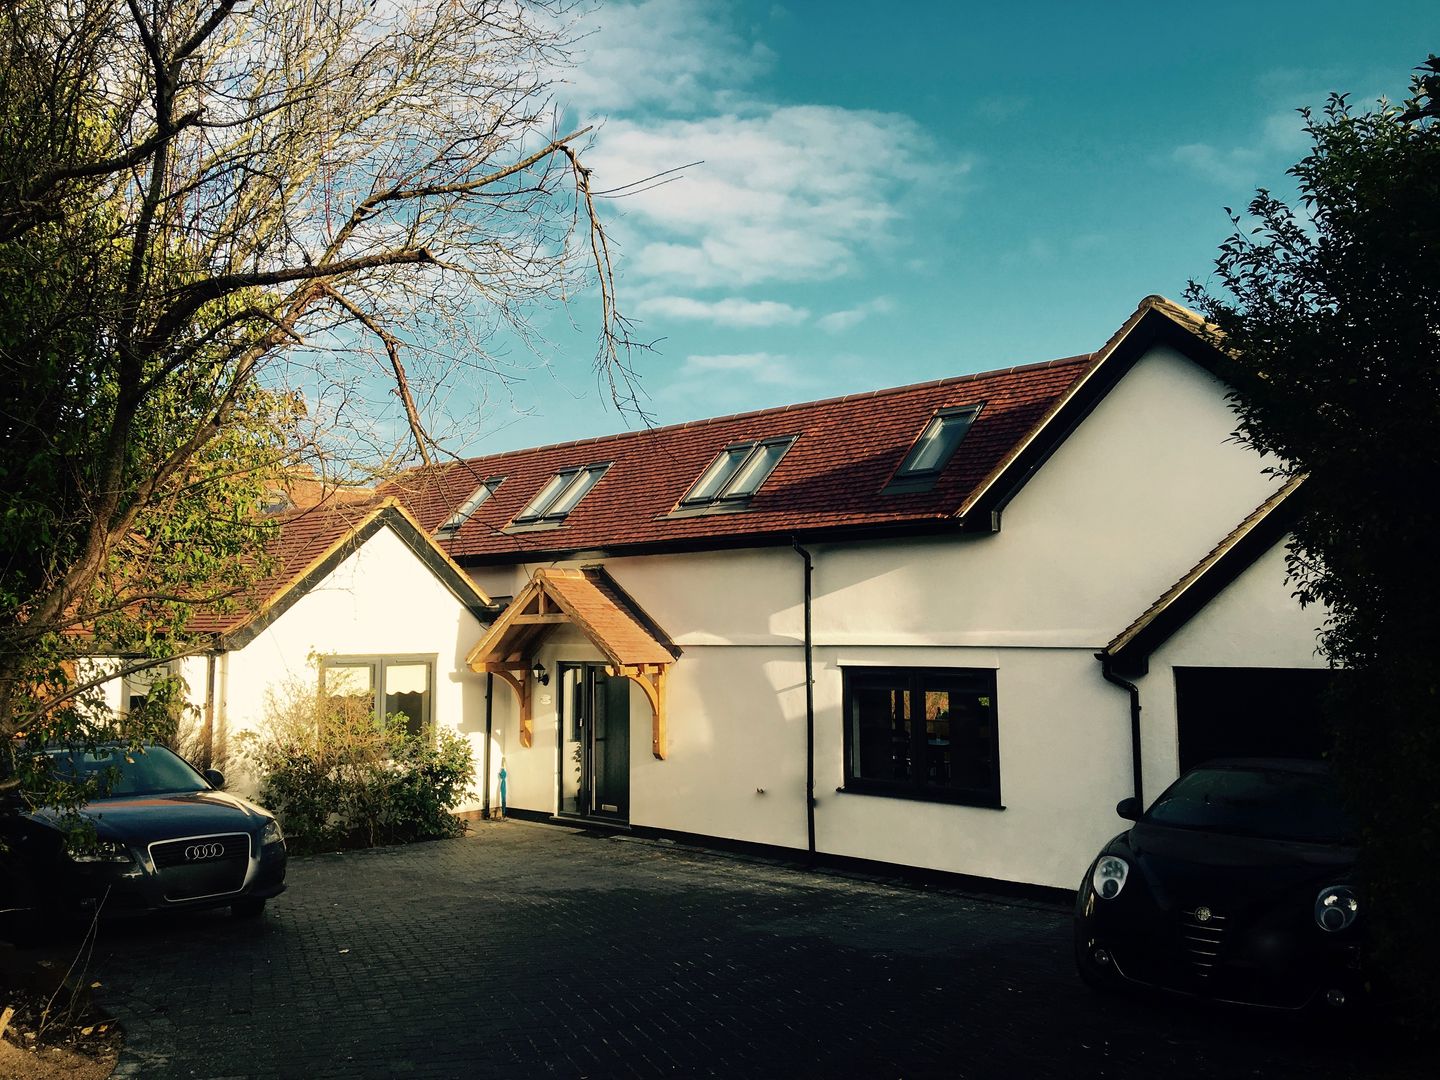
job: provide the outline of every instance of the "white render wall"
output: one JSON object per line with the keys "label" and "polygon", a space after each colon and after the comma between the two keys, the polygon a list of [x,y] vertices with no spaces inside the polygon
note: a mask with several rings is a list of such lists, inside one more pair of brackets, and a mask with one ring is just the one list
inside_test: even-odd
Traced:
{"label": "white render wall", "polygon": [[[1141,360],[1004,510],[1002,533],[813,546],[817,849],[823,852],[1073,889],[1095,849],[1123,826],[1112,808],[1131,791],[1129,704],[1125,691],[1104,681],[1094,655],[1274,491],[1260,458],[1229,440],[1235,421],[1218,380],[1173,351],[1158,349]],[[668,761],[650,756],[650,715],[639,692],[632,693],[632,824],[802,849],[806,846],[803,563],[794,550],[779,548],[607,559],[606,569],[685,651],[669,678]],[[842,666],[995,668],[1003,811],[835,791],[843,783]],[[1290,601],[1279,559],[1273,552],[1240,578],[1165,649],[1142,686],[1148,788],[1176,769],[1172,664],[1315,666],[1313,616]],[[519,749],[509,691],[498,691],[496,720],[506,733],[510,806],[553,812],[556,778],[554,706],[536,700],[534,748]],[[481,587],[495,596],[518,593],[539,564],[472,571]],[[539,657],[550,669],[558,659],[599,659],[593,647],[575,637],[553,638]]]}
{"label": "white render wall", "polygon": [[[280,692],[291,678],[309,688],[319,678],[315,661],[324,656],[423,656],[434,660],[433,717],[436,726],[453,729],[470,739],[477,767],[477,792],[484,737],[484,678],[469,671],[464,659],[482,634],[481,624],[388,527],[379,530],[244,648],[222,655],[217,683],[217,727],[222,724],[231,739],[241,731],[258,729],[265,721],[268,691]],[[244,788],[250,779],[236,775],[235,786]],[[459,809],[478,808],[479,799]]]}
{"label": "white render wall", "polygon": [[1131,680],[1140,688],[1142,707],[1142,767],[1145,798],[1149,802],[1179,775],[1179,739],[1174,674],[1175,667],[1296,668],[1324,669],[1328,664],[1317,652],[1317,632],[1326,615],[1316,607],[1302,609],[1291,595],[1292,587],[1285,583],[1284,540],[1274,545],[1151,656],[1147,675]]}

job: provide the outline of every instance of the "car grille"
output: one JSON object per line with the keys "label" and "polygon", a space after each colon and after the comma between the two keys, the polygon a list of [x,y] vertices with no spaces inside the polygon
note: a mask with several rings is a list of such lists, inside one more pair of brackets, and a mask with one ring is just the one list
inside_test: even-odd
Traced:
{"label": "car grille", "polygon": [[1182,951],[1197,979],[1203,983],[1209,981],[1218,963],[1225,939],[1226,929],[1226,918],[1202,908],[1180,912],[1180,926]]}
{"label": "car grille", "polygon": [[250,856],[250,836],[244,832],[196,837],[152,843],[149,847],[151,858],[163,886],[166,899],[174,901],[238,892],[243,886]]}

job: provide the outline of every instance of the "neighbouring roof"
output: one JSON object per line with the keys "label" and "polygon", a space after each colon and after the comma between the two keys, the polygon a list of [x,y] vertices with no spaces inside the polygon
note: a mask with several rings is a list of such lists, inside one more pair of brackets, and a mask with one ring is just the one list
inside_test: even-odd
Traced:
{"label": "neighbouring roof", "polygon": [[[992,531],[1006,502],[1139,356],[1157,341],[1166,341],[1213,370],[1220,361],[1199,317],[1160,297],[1148,297],[1100,351],[1055,361],[670,426],[498,454],[413,470],[381,486],[380,492],[400,500],[432,535],[484,482],[504,477],[487,500],[442,545],[459,563],[473,565],[569,555],[749,545],[879,532],[964,528]],[[760,488],[741,506],[682,509],[680,502],[721,450],[736,443],[798,436]],[[983,405],[950,462],[926,485],[889,484],[916,440],[939,410]],[[610,466],[561,523],[516,528],[512,522],[559,471],[603,464]]]}
{"label": "neighbouring roof", "polygon": [[372,494],[367,500],[342,499],[298,510],[278,518],[278,528],[265,548],[275,570],[235,602],[235,611],[198,610],[187,625],[187,632],[218,634],[225,648],[241,648],[292,606],[383,527],[392,529],[406,545],[464,605],[476,613],[493,613],[493,603],[395,499]]}
{"label": "neighbouring roof", "polygon": [[1101,655],[1119,675],[1143,675],[1147,672],[1149,656],[1288,532],[1300,509],[1299,493],[1305,477],[1290,478],[1105,647]]}

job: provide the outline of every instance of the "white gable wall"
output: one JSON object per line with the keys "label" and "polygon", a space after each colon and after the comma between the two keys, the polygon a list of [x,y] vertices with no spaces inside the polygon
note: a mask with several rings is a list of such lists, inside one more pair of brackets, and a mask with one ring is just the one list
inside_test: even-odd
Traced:
{"label": "white gable wall", "polygon": [[464,659],[481,635],[482,625],[430,571],[391,528],[379,530],[244,648],[223,655],[218,690],[220,716],[230,736],[262,727],[266,716],[268,691],[281,692],[289,679],[312,688],[319,676],[312,660],[324,656],[421,656],[434,658],[433,718],[437,726],[459,731],[471,740],[478,768],[483,752],[484,714],[484,678],[469,671]]}

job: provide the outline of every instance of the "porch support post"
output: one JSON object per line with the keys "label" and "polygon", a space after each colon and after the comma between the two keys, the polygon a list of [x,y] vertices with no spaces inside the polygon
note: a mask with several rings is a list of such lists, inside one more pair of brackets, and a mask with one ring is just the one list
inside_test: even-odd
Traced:
{"label": "porch support post", "polygon": [[667,751],[666,744],[666,688],[668,665],[655,664],[651,665],[641,665],[607,666],[608,675],[626,677],[638,685],[644,693],[650,705],[652,713],[652,754],[658,760],[665,760]]}
{"label": "porch support post", "polygon": [[528,671],[522,665],[517,675],[514,663],[485,663],[481,669],[500,678],[512,688],[518,700],[520,712],[520,739],[522,747],[529,748],[533,743],[533,723],[531,709],[530,681]]}

